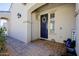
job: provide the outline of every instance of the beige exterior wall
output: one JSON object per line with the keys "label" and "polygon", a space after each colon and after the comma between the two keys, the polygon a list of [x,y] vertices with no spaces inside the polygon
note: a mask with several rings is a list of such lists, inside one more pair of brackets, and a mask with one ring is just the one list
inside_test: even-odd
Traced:
{"label": "beige exterior wall", "polygon": [[40,27],[39,24],[40,26],[40,20],[39,22],[38,17],[36,13],[32,13],[32,40],[36,40],[36,39],[40,38],[40,29],[39,31]]}
{"label": "beige exterior wall", "polygon": [[[49,16],[48,17],[48,39],[47,40],[55,39],[57,42],[61,42],[62,44],[63,40],[66,40],[66,39],[71,37],[71,32],[75,24],[75,4],[65,4],[57,7],[57,6],[56,7],[53,7],[51,9],[46,9],[45,7],[44,11],[38,12],[37,13],[33,13],[33,16],[32,16],[33,18],[32,18],[32,21],[33,23],[32,23],[32,26],[33,28],[32,28],[32,32],[33,32],[32,37],[34,38],[32,40],[37,39],[37,38],[40,38],[40,15],[48,13]],[[55,33],[50,33],[50,13],[55,12]],[[62,27],[62,30],[60,30],[60,27]],[[37,17],[38,17],[38,20]],[[34,15],[36,15],[34,16]],[[36,17],[35,16],[36,16]],[[35,17],[35,18],[34,17]],[[38,33],[38,34],[37,34]]]}
{"label": "beige exterior wall", "polygon": [[79,55],[79,4],[76,4],[76,13],[78,13],[78,15],[76,17],[76,50],[78,57]]}
{"label": "beige exterior wall", "polygon": [[[14,38],[20,40],[24,42],[26,42],[26,43],[31,41],[31,12],[38,7],[42,5],[43,4],[37,4],[36,6],[36,3],[27,3],[25,6],[20,3],[16,4],[18,3],[13,3],[10,11],[11,11],[11,20],[9,22],[9,36],[10,36]],[[19,13],[23,16],[20,18],[18,18],[17,13]]]}
{"label": "beige exterior wall", "polygon": [[[11,12],[11,20],[9,22],[9,36],[13,37],[14,38],[22,41],[27,43],[27,39],[26,41],[27,37],[27,23],[25,23],[23,22],[27,20],[27,7],[23,5],[18,3],[19,4],[15,3],[13,5],[12,3]],[[21,14],[21,18],[18,18],[17,13],[20,13]]]}

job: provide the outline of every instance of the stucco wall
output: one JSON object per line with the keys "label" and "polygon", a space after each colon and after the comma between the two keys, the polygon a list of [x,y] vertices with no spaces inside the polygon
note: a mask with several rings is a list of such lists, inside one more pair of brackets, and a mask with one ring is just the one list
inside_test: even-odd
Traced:
{"label": "stucco wall", "polygon": [[39,35],[40,37],[39,32],[40,34],[39,28],[40,30],[39,26],[39,22],[38,17],[36,13],[32,13],[32,40],[35,40],[40,38]]}
{"label": "stucco wall", "polygon": [[[37,4],[36,6],[36,3],[27,3],[25,6],[20,3],[13,3],[10,11],[11,11],[11,20],[9,22],[9,36],[10,36],[14,38],[20,40],[24,42],[26,42],[26,43],[31,41],[31,12],[35,9],[42,5],[43,4]],[[23,16],[22,17],[18,19],[17,13],[19,13]]]}
{"label": "stucco wall", "polygon": [[[19,4],[15,3],[14,3],[11,8],[11,20],[9,22],[9,36],[14,37],[12,38],[18,39],[24,42],[27,42],[26,38],[27,40],[27,23],[25,22],[27,19],[26,15],[27,17],[27,7],[23,5],[18,3]],[[18,18],[17,13],[20,13],[21,14],[21,18]]]}
{"label": "stucco wall", "polygon": [[76,4],[76,13],[78,13],[78,15],[76,17],[76,50],[78,57],[79,55],[79,4]]}
{"label": "stucco wall", "polygon": [[[75,5],[73,4],[66,4],[62,5],[57,7],[57,6],[50,9],[44,9],[44,11],[39,12],[35,13],[37,14],[36,19],[33,18],[34,20],[32,31],[33,29],[33,35],[32,33],[33,37],[34,37],[34,39],[39,38],[40,38],[40,15],[48,13],[49,17],[48,18],[48,40],[54,39],[58,42],[61,42],[62,44],[63,40],[67,40],[66,39],[71,37],[71,32],[75,24],[75,15],[74,17],[75,13],[74,15],[75,11]],[[51,33],[49,27],[50,29],[50,13],[53,13],[51,12],[55,12],[55,33]],[[60,30],[60,27],[62,27],[62,30]],[[36,34],[34,34],[34,33],[38,33],[38,35]],[[38,36],[36,37],[35,38],[34,36]],[[38,16],[38,20],[37,18]],[[39,30],[38,31],[38,29],[39,29]]]}

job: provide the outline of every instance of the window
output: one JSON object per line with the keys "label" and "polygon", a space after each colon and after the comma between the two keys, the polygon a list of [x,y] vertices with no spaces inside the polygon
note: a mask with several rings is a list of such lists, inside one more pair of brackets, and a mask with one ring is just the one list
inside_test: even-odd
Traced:
{"label": "window", "polygon": [[55,13],[51,13],[53,14],[50,14],[50,32],[55,32]]}

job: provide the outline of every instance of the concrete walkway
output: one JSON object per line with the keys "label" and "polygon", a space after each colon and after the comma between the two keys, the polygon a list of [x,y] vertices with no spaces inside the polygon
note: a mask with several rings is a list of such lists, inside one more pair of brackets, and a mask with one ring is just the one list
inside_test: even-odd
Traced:
{"label": "concrete walkway", "polygon": [[9,53],[9,55],[14,56],[46,56],[50,55],[50,51],[46,48],[42,46],[39,46],[33,43],[29,43],[27,44],[21,41],[8,37],[6,41],[7,41],[7,45],[6,45],[8,49]]}

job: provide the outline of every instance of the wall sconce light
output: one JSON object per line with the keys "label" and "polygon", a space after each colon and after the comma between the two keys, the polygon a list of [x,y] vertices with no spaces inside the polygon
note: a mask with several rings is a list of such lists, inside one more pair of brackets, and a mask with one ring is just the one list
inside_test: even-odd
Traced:
{"label": "wall sconce light", "polygon": [[19,13],[17,13],[18,18],[21,18],[21,14]]}

